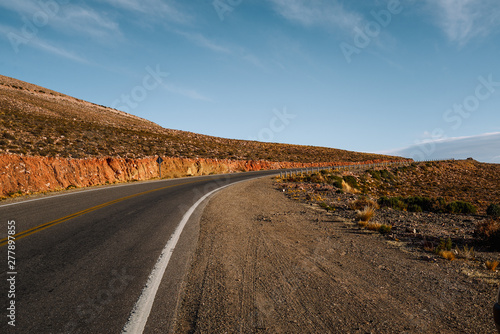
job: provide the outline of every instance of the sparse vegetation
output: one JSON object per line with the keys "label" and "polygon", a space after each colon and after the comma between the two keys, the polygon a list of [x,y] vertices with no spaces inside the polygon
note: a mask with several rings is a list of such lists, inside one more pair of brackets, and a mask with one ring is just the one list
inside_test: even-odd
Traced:
{"label": "sparse vegetation", "polygon": [[367,222],[371,220],[375,214],[375,208],[372,206],[365,206],[362,210],[358,210],[356,216],[356,218],[360,220],[361,221]]}
{"label": "sparse vegetation", "polygon": [[72,158],[99,157],[109,156],[127,158],[139,158],[156,155],[161,155],[184,158],[214,158],[223,159],[283,161],[309,163],[343,161],[348,162],[396,158],[381,155],[360,153],[328,148],[225,139],[182,131],[166,129],[149,121],[117,110],[87,102],[34,85],[0,75],[0,153],[13,153],[37,156],[56,156]]}
{"label": "sparse vegetation", "polygon": [[491,219],[479,224],[478,224],[476,228],[475,235],[478,239],[482,241],[482,243],[491,248],[496,250],[500,250],[500,223],[493,219]]}
{"label": "sparse vegetation", "polygon": [[445,212],[457,214],[475,214],[477,211],[476,207],[470,203],[463,201],[456,201],[446,204],[443,198],[438,198],[434,199],[418,196],[411,196],[406,198],[398,197],[391,197],[381,196],[378,202],[381,207],[385,207],[413,212],[427,212],[440,213]]}
{"label": "sparse vegetation", "polygon": [[321,202],[320,201],[319,206],[323,208],[327,211],[335,211],[335,209],[336,208],[332,207],[326,203],[325,202]]}
{"label": "sparse vegetation", "polygon": [[499,264],[499,262],[497,261],[489,261],[489,260],[485,262],[486,267],[487,269],[492,271],[496,271],[496,269]]}
{"label": "sparse vegetation", "polygon": [[446,205],[446,211],[450,213],[459,214],[474,214],[477,212],[477,208],[473,205],[470,203],[463,201],[455,201]]}
{"label": "sparse vegetation", "polygon": [[459,258],[462,258],[466,260],[474,260],[475,258],[475,256],[474,247],[470,247],[466,245],[464,245],[462,249],[461,249],[457,247],[456,250],[457,253]]}
{"label": "sparse vegetation", "polygon": [[455,254],[451,251],[444,250],[440,250],[438,254],[444,258],[448,260],[453,261],[455,258]]}
{"label": "sparse vegetation", "polygon": [[494,204],[490,204],[487,209],[487,215],[492,217],[495,218],[499,218],[500,216],[500,205]]}

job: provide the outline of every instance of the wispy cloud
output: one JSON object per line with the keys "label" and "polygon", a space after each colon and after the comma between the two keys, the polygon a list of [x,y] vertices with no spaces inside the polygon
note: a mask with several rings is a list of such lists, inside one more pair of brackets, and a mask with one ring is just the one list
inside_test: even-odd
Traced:
{"label": "wispy cloud", "polygon": [[411,157],[415,152],[420,150],[423,144],[431,153],[425,159],[444,159],[449,158],[464,159],[470,157],[483,162],[499,162],[500,150],[500,132],[495,132],[472,136],[457,137],[437,140],[428,140],[421,143],[404,148],[387,151],[382,153]]}
{"label": "wispy cloud", "polygon": [[29,43],[32,45],[32,46],[47,52],[66,58],[75,61],[83,63],[87,63],[89,62],[85,59],[79,56],[75,53],[67,50],[61,47],[56,46],[49,43],[40,39],[36,39]]}
{"label": "wispy cloud", "polygon": [[174,3],[174,1],[152,0],[101,0],[101,1],[118,8],[121,8],[129,11],[138,12],[158,17],[162,17],[174,22],[181,23],[187,23],[192,20],[191,16],[179,9]]}
{"label": "wispy cloud", "polygon": [[36,16],[46,18],[42,26],[38,26],[39,30],[45,27],[51,27],[59,33],[68,33],[73,34],[76,32],[81,35],[89,36],[95,39],[99,38],[108,40],[121,35],[118,23],[107,16],[87,7],[71,4],[60,4],[56,1],[49,7],[42,7],[38,2],[26,0],[8,1],[4,0],[0,0],[0,6],[8,10],[16,12],[21,17],[31,18]]}
{"label": "wispy cloud", "polygon": [[184,37],[197,45],[201,47],[209,49],[216,52],[225,53],[231,53],[230,49],[219,44],[209,39],[200,33],[194,33],[177,30],[175,32],[180,35]]}
{"label": "wispy cloud", "polygon": [[183,87],[169,83],[163,83],[162,86],[165,90],[171,93],[182,96],[186,97],[193,100],[199,100],[204,101],[211,102],[211,99],[199,93],[195,90]]}
{"label": "wispy cloud", "polygon": [[270,0],[273,4],[276,11],[287,20],[309,27],[316,26],[320,26],[324,28],[339,30],[350,32],[357,26],[360,26],[363,21],[363,17],[357,13],[346,9],[339,1],[335,0]]}
{"label": "wispy cloud", "polygon": [[473,38],[486,36],[498,31],[500,24],[500,7],[497,0],[426,0],[431,9],[436,15],[436,23],[439,25],[450,41],[462,46],[468,43]]}
{"label": "wispy cloud", "polygon": [[[74,52],[72,52],[62,47],[54,45],[47,41],[43,40],[39,38],[35,38],[26,42],[26,47],[31,47],[68,59],[82,63],[88,63],[88,61]],[[5,39],[9,41],[9,35],[14,34],[18,36],[22,36],[22,32],[15,28],[8,26],[0,24],[0,36]]]}
{"label": "wispy cloud", "polygon": [[90,9],[77,6],[68,6],[63,8],[62,9],[61,14],[55,20],[54,25],[61,29],[68,29],[79,32],[81,34],[100,38],[104,40],[107,40],[121,36],[119,24],[108,17]]}

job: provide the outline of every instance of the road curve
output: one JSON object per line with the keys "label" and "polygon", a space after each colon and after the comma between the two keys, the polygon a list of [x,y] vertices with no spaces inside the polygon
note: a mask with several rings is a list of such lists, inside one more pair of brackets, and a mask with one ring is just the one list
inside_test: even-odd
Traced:
{"label": "road curve", "polygon": [[[256,172],[145,182],[78,191],[0,205],[0,245],[3,262],[0,268],[3,277],[1,286],[2,314],[1,332],[10,333],[120,333],[127,322],[132,311],[160,254],[188,209],[206,194],[216,189],[236,182],[277,173],[276,171]],[[165,333],[170,331],[179,291],[192,252],[196,245],[197,231],[196,217],[201,213],[198,209],[186,226],[174,251],[159,287],[144,333]],[[14,253],[15,267],[9,269],[7,260],[8,254],[7,236],[9,226],[15,226],[16,237]],[[15,301],[15,327],[8,324],[10,311],[6,309]],[[5,278],[10,278],[14,268],[15,284]],[[15,296],[9,294],[13,286]]]}

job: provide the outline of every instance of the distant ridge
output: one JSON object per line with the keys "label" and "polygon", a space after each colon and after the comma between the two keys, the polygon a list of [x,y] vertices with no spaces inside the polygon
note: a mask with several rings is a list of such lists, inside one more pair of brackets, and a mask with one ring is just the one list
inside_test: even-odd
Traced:
{"label": "distant ridge", "polygon": [[221,159],[283,161],[305,163],[343,161],[392,160],[399,158],[391,156],[354,152],[330,148],[226,139],[176,130],[166,129],[148,120],[111,108],[94,104],[35,85],[0,75],[0,153],[9,153],[34,156],[49,156],[71,158],[102,157],[140,158],[160,155],[183,158],[212,158]]}

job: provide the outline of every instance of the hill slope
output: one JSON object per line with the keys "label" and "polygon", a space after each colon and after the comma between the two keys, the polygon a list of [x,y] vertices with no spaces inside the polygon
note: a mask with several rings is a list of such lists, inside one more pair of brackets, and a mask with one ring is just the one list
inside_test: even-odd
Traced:
{"label": "hill slope", "polygon": [[0,153],[9,153],[38,156],[77,158],[94,157],[108,157],[141,158],[158,154],[172,157],[189,158],[210,158],[244,160],[260,160],[298,162],[304,163],[342,161],[361,161],[381,159],[394,159],[394,157],[354,152],[328,148],[225,139],[182,131],[166,129],[154,123],[127,113],[81,100],[38,86],[0,75]]}

